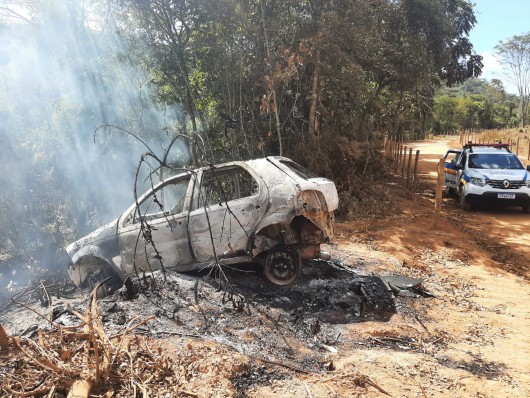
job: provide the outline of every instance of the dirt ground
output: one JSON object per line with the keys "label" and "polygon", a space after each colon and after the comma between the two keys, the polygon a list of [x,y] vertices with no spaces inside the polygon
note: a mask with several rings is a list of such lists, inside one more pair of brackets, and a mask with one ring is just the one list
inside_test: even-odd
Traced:
{"label": "dirt ground", "polygon": [[[530,234],[524,231],[530,224],[530,214],[523,214],[520,209],[481,209],[466,213],[459,209],[454,199],[444,198],[442,217],[435,229],[432,224],[436,163],[450,145],[457,146],[458,142],[445,139],[411,144],[421,151],[419,191],[414,194],[404,189],[401,176],[390,176],[387,187],[396,207],[389,210],[386,217],[337,224],[335,242],[327,248],[335,259],[330,262],[313,261],[305,265],[303,274],[295,283],[286,287],[273,286],[265,281],[259,269],[226,270],[233,287],[220,286],[214,278],[205,278],[205,274],[172,275],[171,281],[160,290],[143,287],[134,300],[123,300],[119,293],[100,301],[105,327],[117,333],[133,316],[156,316],[155,320],[136,332],[152,347],[158,347],[177,359],[186,356],[186,367],[200,361],[199,370],[190,373],[184,389],[200,397],[380,397],[386,393],[394,397],[530,397],[530,312],[527,304],[530,298],[527,263],[530,255]],[[35,315],[14,305],[0,313],[0,322],[11,335],[20,335],[31,325],[47,326]],[[379,277],[383,275],[402,275],[424,279],[422,288],[432,295],[380,290]],[[82,309],[87,295],[70,300],[54,300],[53,307]],[[66,312],[56,320],[65,325],[76,322]],[[102,396],[106,389],[102,386],[93,396]],[[34,305],[43,314],[47,309]]]}

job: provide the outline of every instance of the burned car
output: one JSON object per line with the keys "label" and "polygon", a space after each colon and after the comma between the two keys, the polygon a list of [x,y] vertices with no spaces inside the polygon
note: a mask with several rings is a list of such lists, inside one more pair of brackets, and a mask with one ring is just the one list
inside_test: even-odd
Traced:
{"label": "burned car", "polygon": [[78,287],[91,286],[110,276],[118,283],[143,271],[148,272],[165,267],[180,272],[195,270],[214,264],[216,258],[222,264],[257,262],[263,265],[266,277],[273,283],[283,285],[292,282],[301,271],[302,260],[320,258],[329,259],[330,255],[320,250],[320,245],[333,239],[334,210],[338,208],[338,197],[335,185],[332,181],[319,177],[285,157],[268,157],[249,161],[239,161],[187,171],[161,182],[142,196],[120,217],[67,247],[67,252],[71,260],[68,266],[69,276]]}

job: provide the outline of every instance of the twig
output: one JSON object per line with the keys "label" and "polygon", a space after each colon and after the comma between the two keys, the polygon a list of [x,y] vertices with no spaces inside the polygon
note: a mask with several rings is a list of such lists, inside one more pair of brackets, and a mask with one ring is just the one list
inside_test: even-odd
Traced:
{"label": "twig", "polygon": [[399,343],[411,345],[418,346],[418,344],[413,342],[410,342],[405,340],[389,337],[372,337],[373,340],[381,342],[386,341],[384,340],[397,342]]}
{"label": "twig", "polygon": [[303,380],[302,382],[308,394],[309,398],[312,398],[312,395],[310,391],[308,386],[307,385]]}
{"label": "twig", "polygon": [[129,329],[122,333],[115,335],[111,336],[110,339],[119,338],[119,337],[123,337],[132,332],[132,331],[148,322],[150,320],[154,320],[156,317],[153,315],[149,317],[140,322],[135,326],[131,329]]}
{"label": "twig", "polygon": [[22,292],[17,293],[11,297],[11,301],[14,303],[22,306],[34,313],[48,322],[53,326],[55,326],[52,321],[41,314],[27,305],[23,303],[15,301],[14,298]]}
{"label": "twig", "polygon": [[419,386],[424,397],[427,398],[428,398],[426,393],[422,385],[421,384],[420,382],[419,385]]}
{"label": "twig", "polygon": [[199,397],[199,394],[184,390],[179,391],[180,393],[190,396],[195,397]]}
{"label": "twig", "polygon": [[313,373],[296,367],[291,365],[286,364],[279,362],[269,360],[250,355],[246,355],[249,357],[253,359],[261,361],[267,363],[280,366],[294,370],[301,373],[307,374],[311,374]]}
{"label": "twig", "polygon": [[46,288],[42,282],[42,280],[40,283],[47,297],[49,314],[49,319],[53,326],[53,321],[51,305],[51,301],[50,297]]}
{"label": "twig", "polygon": [[324,384],[332,394],[336,397],[340,396],[333,390],[329,384]]}
{"label": "twig", "polygon": [[333,380],[345,378],[350,377],[354,377],[356,383],[361,385],[364,384],[371,386],[379,391],[385,395],[392,396],[392,395],[373,382],[369,377],[363,375],[357,374],[353,374],[348,374],[342,375],[338,375],[322,380],[316,380],[308,382],[312,384],[319,382],[325,383]]}
{"label": "twig", "polygon": [[160,334],[166,334],[172,336],[176,336],[191,337],[198,338],[202,339],[204,337],[199,335],[183,333],[175,332],[157,331],[156,332],[152,332],[150,333],[155,335]]}

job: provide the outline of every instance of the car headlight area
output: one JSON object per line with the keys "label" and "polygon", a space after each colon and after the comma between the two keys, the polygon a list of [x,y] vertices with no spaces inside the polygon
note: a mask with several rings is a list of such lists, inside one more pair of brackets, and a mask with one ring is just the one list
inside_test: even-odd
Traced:
{"label": "car headlight area", "polygon": [[470,178],[470,183],[477,186],[484,187],[486,184],[486,180],[483,178],[472,178],[474,177]]}

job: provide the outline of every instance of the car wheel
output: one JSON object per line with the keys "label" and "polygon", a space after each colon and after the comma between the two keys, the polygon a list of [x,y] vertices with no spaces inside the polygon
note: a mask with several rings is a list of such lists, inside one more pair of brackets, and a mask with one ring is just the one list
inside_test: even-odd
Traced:
{"label": "car wheel", "polygon": [[455,198],[458,196],[458,192],[456,188],[447,187],[447,193],[448,197]]}
{"label": "car wheel", "polygon": [[467,211],[469,211],[470,210],[472,206],[470,202],[465,198],[464,187],[465,186],[461,186],[460,188],[459,197],[459,204],[461,209]]}
{"label": "car wheel", "polygon": [[267,278],[273,283],[279,285],[286,285],[294,281],[296,277],[300,274],[302,266],[301,260],[296,249],[287,245],[278,245],[269,251],[265,259],[264,266],[264,271]]}
{"label": "car wheel", "polygon": [[[119,282],[118,277],[113,275],[112,274],[112,278],[98,288],[96,295],[97,299],[102,299],[113,293],[115,287]],[[99,283],[103,281],[109,276],[111,276],[104,272],[105,271],[101,269],[91,273],[91,274],[87,276],[85,284],[89,287],[90,293],[96,288]]]}
{"label": "car wheel", "polygon": [[528,205],[524,205],[526,206],[522,206],[522,210],[524,213],[528,213],[530,206]]}

